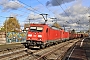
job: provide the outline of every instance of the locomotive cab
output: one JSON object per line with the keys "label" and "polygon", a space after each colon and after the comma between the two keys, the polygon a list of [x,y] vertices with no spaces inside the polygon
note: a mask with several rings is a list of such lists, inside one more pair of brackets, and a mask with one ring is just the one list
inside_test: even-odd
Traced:
{"label": "locomotive cab", "polygon": [[27,35],[26,45],[29,46],[37,46],[42,48],[46,47],[43,45],[46,43],[43,43],[47,40],[48,34],[45,32],[49,32],[48,31],[47,25],[33,24],[31,24],[29,29]]}

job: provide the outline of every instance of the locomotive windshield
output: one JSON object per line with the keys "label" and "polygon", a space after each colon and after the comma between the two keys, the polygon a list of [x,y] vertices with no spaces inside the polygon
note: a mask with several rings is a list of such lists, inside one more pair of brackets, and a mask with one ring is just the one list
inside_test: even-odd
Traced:
{"label": "locomotive windshield", "polygon": [[30,31],[35,32],[42,32],[43,31],[43,27],[38,27],[34,26],[36,27],[32,26],[30,27]]}

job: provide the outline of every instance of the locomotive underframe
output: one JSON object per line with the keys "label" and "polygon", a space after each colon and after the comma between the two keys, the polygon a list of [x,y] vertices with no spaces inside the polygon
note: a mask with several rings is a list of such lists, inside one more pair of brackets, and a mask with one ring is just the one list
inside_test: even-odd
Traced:
{"label": "locomotive underframe", "polygon": [[45,42],[32,40],[27,40],[26,42],[26,46],[30,47],[29,46],[35,47],[33,46],[36,46],[42,48],[42,45],[44,47],[49,46],[55,44],[57,44],[64,41],[69,40],[67,39],[58,39],[56,40],[48,40]]}
{"label": "locomotive underframe", "polygon": [[27,40],[26,43],[28,46],[39,46],[43,44],[43,42],[39,41],[31,40]]}

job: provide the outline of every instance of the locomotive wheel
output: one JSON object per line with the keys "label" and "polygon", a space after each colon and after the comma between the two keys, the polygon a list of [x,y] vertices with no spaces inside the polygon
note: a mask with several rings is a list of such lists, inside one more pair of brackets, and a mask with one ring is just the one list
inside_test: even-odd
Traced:
{"label": "locomotive wheel", "polygon": [[47,44],[46,47],[49,47],[51,45]]}
{"label": "locomotive wheel", "polygon": [[54,43],[57,45],[58,43],[59,42]]}
{"label": "locomotive wheel", "polygon": [[27,44],[23,45],[26,47],[24,48],[28,48],[28,45]]}
{"label": "locomotive wheel", "polygon": [[41,49],[45,48],[45,44],[43,44],[41,45],[40,46]]}

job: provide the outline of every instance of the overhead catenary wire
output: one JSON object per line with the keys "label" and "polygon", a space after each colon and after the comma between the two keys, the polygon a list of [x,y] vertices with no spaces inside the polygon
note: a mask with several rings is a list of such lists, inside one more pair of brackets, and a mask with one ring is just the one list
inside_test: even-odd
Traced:
{"label": "overhead catenary wire", "polygon": [[[89,11],[88,9],[90,8],[88,7],[88,8],[84,14],[87,13]],[[66,8],[67,8],[66,4],[64,4]],[[82,19],[85,18],[82,16],[83,17]],[[64,1],[62,0],[63,2],[64,3]],[[70,11],[69,9],[68,11]],[[76,18],[78,20],[78,19]],[[88,11],[87,10],[88,10]]]}
{"label": "overhead catenary wire", "polygon": [[[49,7],[45,6],[49,12],[53,13],[54,15],[56,14],[49,9],[47,8]],[[37,0],[40,4],[44,6],[39,0]]]}
{"label": "overhead catenary wire", "polygon": [[60,5],[58,6],[62,9],[67,16],[68,17],[69,17],[69,19],[73,22],[71,18],[69,16],[66,12],[67,11],[64,11],[64,10],[57,0],[55,1]]}
{"label": "overhead catenary wire", "polygon": [[[82,16],[81,20],[85,18],[84,15],[85,16],[84,14],[87,13],[89,10],[89,6],[86,11],[85,12],[85,13],[83,13],[84,16]],[[77,17],[76,20],[79,20],[75,23],[79,22],[77,23],[81,22],[80,21]],[[65,6],[67,9],[66,3]],[[83,25],[82,27],[85,28]],[[62,0],[63,2],[64,4],[64,1]],[[79,26],[81,27],[81,25]],[[69,10],[68,9],[68,11],[69,11]]]}
{"label": "overhead catenary wire", "polygon": [[[41,12],[37,10],[26,4],[18,0],[19,1],[14,3],[20,4],[17,2],[19,2],[33,9],[34,10],[29,10],[28,8],[24,6],[24,8],[37,14],[40,14]],[[23,12],[25,11],[17,10]],[[27,13],[27,12],[26,11],[26,13]]]}
{"label": "overhead catenary wire", "polygon": [[[31,11],[34,12],[38,14],[43,13],[39,11],[38,13],[38,10],[34,9]],[[68,18],[69,16],[65,10],[65,14],[68,15]],[[63,7],[62,10],[64,11]],[[26,7],[25,7],[26,9],[28,8]],[[42,2],[41,4],[43,5]],[[30,7],[29,5],[28,7]],[[49,11],[51,11],[50,9]],[[26,13],[28,13],[27,11]],[[64,0],[62,0],[62,1],[63,1]],[[19,0],[19,2],[20,2],[20,1]],[[39,2],[40,2],[41,1],[39,1]],[[27,7],[27,4],[26,5]],[[22,10],[22,12],[23,12],[23,11]],[[37,0],[37,1],[38,1],[38,0]]]}
{"label": "overhead catenary wire", "polygon": [[[33,12],[39,15],[42,13],[43,14],[42,12],[37,10],[26,4],[21,1],[18,0],[19,2],[27,6],[23,8],[26,8],[28,10]],[[33,10],[30,10],[27,8],[28,7],[33,8],[31,9]],[[48,13],[48,15],[49,15],[49,14]],[[28,17],[29,17],[29,16],[28,15]]]}
{"label": "overhead catenary wire", "polygon": [[[66,10],[65,12],[61,5],[59,5],[60,7],[68,17],[70,16],[66,13]],[[59,4],[57,0],[55,1]]]}
{"label": "overhead catenary wire", "polygon": [[[67,16],[70,18],[68,15],[61,6],[60,6]],[[39,0],[37,0],[40,4],[44,6]],[[46,7],[48,10],[54,14],[56,13],[54,13]],[[58,3],[58,2],[57,1],[57,3]]]}
{"label": "overhead catenary wire", "polygon": [[[86,11],[83,15],[86,13],[88,13],[90,9],[89,10],[89,6]],[[82,16],[82,19],[86,17]],[[81,27],[86,28],[84,26]],[[88,24],[87,23],[87,25],[88,25]]]}
{"label": "overhead catenary wire", "polygon": [[[42,13],[41,11],[39,15],[42,14],[48,14],[49,18],[51,16],[47,13]],[[39,0],[37,0],[41,5],[45,7]],[[51,11],[47,8],[46,6],[47,10],[49,10],[50,13]],[[31,6],[30,5],[30,7],[31,7]],[[37,10],[36,9],[36,11],[37,11]]]}
{"label": "overhead catenary wire", "polygon": [[[13,12],[17,15],[22,16],[26,15],[24,13],[26,13],[30,14],[28,12],[20,10],[17,9],[17,11],[24,12],[22,13],[24,14],[22,14],[15,13],[15,11]],[[7,13],[11,13],[12,15],[13,11],[12,13],[10,9],[8,12],[7,10]],[[0,8],[0,9],[4,10],[1,8]],[[6,12],[6,11],[5,10],[5,12]]]}
{"label": "overhead catenary wire", "polygon": [[54,13],[46,6],[43,5],[45,4],[43,4],[38,0],[37,0],[42,6],[46,7],[47,10],[53,14],[56,14]]}
{"label": "overhead catenary wire", "polygon": [[[67,7],[63,0],[62,1],[64,4],[66,8],[67,8]],[[70,10],[67,9],[69,13]],[[70,23],[68,21],[65,22]],[[77,19],[77,18],[76,17],[76,19]]]}
{"label": "overhead catenary wire", "polygon": [[[20,1],[19,2],[21,3],[33,9],[34,10],[29,10],[28,8],[24,6],[24,8],[35,13],[39,15],[41,13],[43,13],[39,11],[26,4]],[[25,11],[17,10],[23,12]],[[1,16],[1,17],[6,18],[6,17]],[[16,3],[18,4],[17,1]],[[26,11],[26,13],[27,13],[27,12]]]}
{"label": "overhead catenary wire", "polygon": [[[29,10],[37,14],[43,13],[33,8],[30,6],[24,3],[22,1],[18,0],[19,2],[33,9],[33,10]],[[24,7],[25,8],[28,10],[28,8]],[[37,12],[34,11],[37,11]],[[35,10],[33,11],[33,10]],[[38,13],[39,12],[39,13]]]}
{"label": "overhead catenary wire", "polygon": [[[35,13],[38,14],[38,15],[41,14],[43,12],[39,11],[31,7],[32,7],[18,0],[19,2],[33,9],[33,10],[29,10],[29,11],[31,11]],[[27,7],[23,7],[26,8],[28,10],[28,8]],[[33,11],[34,10],[34,11]]]}
{"label": "overhead catenary wire", "polygon": [[[68,17],[69,17],[69,16],[60,5],[59,5]],[[59,4],[57,0],[55,1]],[[65,7],[67,8],[66,4]],[[62,0],[63,2],[64,4],[64,1]],[[76,18],[77,20],[79,19],[77,18]],[[68,9],[68,11],[69,11],[69,10]],[[82,17],[83,17],[83,16],[82,15]],[[72,22],[73,22],[73,21],[72,20]]]}

